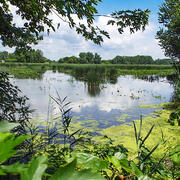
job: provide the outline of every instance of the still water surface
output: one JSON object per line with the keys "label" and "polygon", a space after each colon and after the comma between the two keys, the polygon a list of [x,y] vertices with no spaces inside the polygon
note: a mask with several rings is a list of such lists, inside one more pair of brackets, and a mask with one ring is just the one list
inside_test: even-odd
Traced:
{"label": "still water surface", "polygon": [[156,109],[150,108],[139,108],[138,105],[147,105],[158,104],[170,101],[173,94],[173,86],[164,78],[160,78],[157,80],[151,82],[146,80],[139,79],[129,75],[123,76],[118,76],[116,83],[112,84],[108,82],[104,84],[98,83],[78,81],[78,80],[71,76],[63,73],[47,71],[43,74],[42,80],[26,79],[12,79],[12,82],[18,86],[22,90],[23,94],[29,96],[31,108],[36,110],[33,115],[33,118],[38,119],[38,122],[42,122],[47,119],[48,105],[49,103],[51,105],[52,100],[50,100],[50,96],[57,97],[57,91],[62,98],[67,97],[67,101],[71,101],[72,113],[75,118],[74,122],[81,121],[82,125],[87,127],[104,128],[108,127],[112,125],[118,125],[124,122],[124,121],[128,122],[138,118],[142,115],[147,115],[153,112]]}

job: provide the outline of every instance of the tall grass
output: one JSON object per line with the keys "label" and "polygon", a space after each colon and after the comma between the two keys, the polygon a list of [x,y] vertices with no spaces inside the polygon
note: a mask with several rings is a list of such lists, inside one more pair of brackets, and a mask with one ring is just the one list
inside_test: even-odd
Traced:
{"label": "tall grass", "polygon": [[165,76],[169,75],[173,73],[173,67],[170,65],[136,65],[128,64],[130,65],[114,64],[66,64],[52,63],[48,64],[44,63],[27,63],[10,62],[6,63],[0,63],[0,70],[3,70],[11,74],[15,75],[15,77],[21,78],[34,77],[38,77],[38,74],[41,74],[47,70],[51,70],[55,71],[57,70],[60,72],[67,73],[76,76],[82,76],[87,75],[89,71],[93,72],[98,73],[102,75],[110,76],[127,75],[143,76],[152,75],[158,75]]}

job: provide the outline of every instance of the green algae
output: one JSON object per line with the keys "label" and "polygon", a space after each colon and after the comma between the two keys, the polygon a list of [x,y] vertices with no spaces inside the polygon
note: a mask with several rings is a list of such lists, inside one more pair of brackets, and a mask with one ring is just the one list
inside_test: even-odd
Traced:
{"label": "green algae", "polygon": [[[158,157],[163,154],[164,154],[167,148],[168,147],[172,147],[172,148],[180,142],[180,135],[179,137],[180,131],[180,127],[178,126],[173,126],[169,125],[168,121],[169,115],[173,111],[165,109],[161,109],[163,110],[156,111],[157,116],[155,117],[148,116],[148,117],[143,118],[143,126],[142,133],[144,138],[147,133],[154,123],[156,125],[155,126],[151,134],[147,140],[146,144],[151,150],[156,144],[160,143],[158,149],[154,152],[154,156]],[[112,126],[108,128],[102,130],[101,133],[102,135],[106,135],[111,138],[114,142],[114,144],[123,144],[129,151],[131,155],[132,155],[136,154],[137,150],[137,146],[135,140],[133,124],[129,123],[130,124],[125,124],[117,126]],[[139,120],[134,120],[137,125],[138,128]],[[96,140],[100,140],[100,138],[93,138]]]}
{"label": "green algae", "polygon": [[124,114],[119,117],[116,117],[116,121],[122,122],[126,122],[126,119],[130,117],[131,117],[133,116],[128,114]]}
{"label": "green algae", "polygon": [[[151,149],[158,143],[160,143],[159,147],[154,153],[154,157],[159,157],[166,152],[167,147],[172,147],[172,148],[180,142],[180,127],[176,125],[172,126],[168,123],[168,119],[170,114],[173,110],[165,108],[172,103],[162,103],[157,105],[153,105],[141,106],[143,108],[154,108],[161,107],[161,109],[157,110],[150,114],[143,117],[143,125],[142,134],[144,138],[154,123],[155,126],[151,134],[147,140],[146,145]],[[124,114],[119,117],[116,117],[116,121],[123,122],[123,124],[102,129],[98,128],[99,122],[89,117],[85,119],[80,119],[80,117],[73,117],[71,124],[70,131],[68,132],[72,133],[82,128],[83,132],[87,132],[98,133],[103,136],[93,136],[92,140],[100,143],[104,143],[104,138],[101,138],[105,135],[112,139],[114,145],[123,144],[129,151],[131,158],[137,154],[137,147],[135,139],[133,123],[125,123],[127,118],[131,117],[132,115]],[[134,120],[139,128],[139,119]],[[61,132],[62,128],[60,123],[57,127]],[[109,122],[105,121],[103,123],[108,125]]]}
{"label": "green algae", "polygon": [[147,105],[139,105],[136,107],[143,108],[167,108],[165,107],[171,103],[159,103],[161,104]]}

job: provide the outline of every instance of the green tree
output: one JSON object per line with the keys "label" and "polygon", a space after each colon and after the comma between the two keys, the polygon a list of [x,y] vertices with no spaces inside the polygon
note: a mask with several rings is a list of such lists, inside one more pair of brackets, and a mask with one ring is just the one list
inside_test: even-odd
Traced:
{"label": "green tree", "polygon": [[101,62],[101,56],[99,54],[95,53],[94,56],[94,64],[100,64]]}
{"label": "green tree", "polygon": [[[19,0],[8,1],[2,0],[0,3],[0,38],[4,46],[20,48],[29,48],[31,44],[37,44],[39,40],[43,40],[43,32],[47,31],[48,35],[52,30],[54,31],[58,28],[60,28],[60,24],[63,20],[68,23],[70,28],[74,28],[78,34],[80,34],[88,40],[92,40],[94,43],[99,44],[103,41],[103,36],[108,37],[109,39],[109,34],[105,31],[94,25],[95,16],[99,16],[96,6],[103,0],[73,0],[75,1],[69,0],[64,1],[56,0],[51,1],[41,0],[24,0],[20,2]],[[139,30],[144,30],[148,22],[149,10],[145,10],[135,9],[136,10],[119,11],[111,13],[108,17],[114,18],[107,22],[107,25],[117,25],[119,33],[123,33],[125,27],[129,27],[130,31],[133,32]],[[22,20],[23,26],[19,26],[13,22],[14,18],[14,15],[11,11],[10,6],[14,6],[16,9],[16,13]],[[57,27],[53,24],[53,20],[50,15],[54,12],[59,18],[59,22]],[[76,14],[79,20],[83,19],[87,22],[83,23],[76,23],[72,17],[72,14]]]}
{"label": "green tree", "polygon": [[171,59],[158,59],[154,61],[155,64],[164,65],[169,65],[173,62],[172,61]]}
{"label": "green tree", "polygon": [[17,55],[17,61],[20,62],[35,63],[44,63],[45,61],[49,61],[44,57],[43,56],[43,52],[41,50],[37,50],[21,51],[19,50],[14,53]]}
{"label": "green tree", "polygon": [[94,56],[92,52],[87,52],[86,55],[86,59],[88,63],[93,63],[94,61]]}
{"label": "green tree", "polygon": [[159,17],[159,23],[161,23],[164,27],[165,28],[161,28],[157,33],[157,39],[159,39],[159,43],[162,48],[165,52],[165,55],[173,58],[176,57],[176,58],[180,58],[180,1],[178,0],[165,0],[165,1],[160,8]]}
{"label": "green tree", "polygon": [[86,53],[84,52],[80,52],[79,55],[79,57],[85,59],[86,57]]}
{"label": "green tree", "polygon": [[83,52],[79,53],[80,62],[81,64],[85,64],[89,62],[87,61],[86,56],[87,58],[86,52]]}
{"label": "green tree", "polygon": [[116,57],[112,59],[112,64],[125,64],[124,58],[121,56],[116,56]]}
{"label": "green tree", "polygon": [[58,63],[64,63],[64,59],[63,58],[59,58]]}

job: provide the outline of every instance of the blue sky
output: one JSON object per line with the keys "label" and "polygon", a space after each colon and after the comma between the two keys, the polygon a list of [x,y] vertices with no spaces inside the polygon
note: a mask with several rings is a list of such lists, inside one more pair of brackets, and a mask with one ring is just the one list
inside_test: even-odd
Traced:
{"label": "blue sky", "polygon": [[[156,33],[159,28],[157,12],[163,0],[103,0],[97,7],[99,14],[109,14],[113,11],[125,9],[135,9],[139,8],[144,10],[147,9],[151,10],[149,24],[144,32],[140,31],[134,34],[130,35],[127,29],[124,34],[120,36],[117,31],[116,27],[106,26],[107,19],[101,17],[97,18],[95,23],[100,27],[108,31],[112,39],[104,39],[104,43],[100,46],[96,45],[89,41],[85,41],[84,38],[79,35],[78,36],[74,30],[69,29],[68,25],[61,23],[60,29],[55,32],[51,32],[50,36],[45,35],[44,40],[42,41],[36,46],[34,48],[42,50],[45,56],[53,60],[57,60],[62,57],[75,55],[76,57],[81,52],[85,52],[89,51],[100,54],[103,59],[110,59],[118,55],[126,56],[145,55],[151,55],[155,59],[160,58],[164,58],[164,54],[158,44],[158,42],[155,38]],[[55,24],[59,23],[60,19],[57,16],[53,15],[52,16]],[[14,49],[4,48],[0,44],[0,51],[7,50],[12,53]],[[16,16],[15,22],[19,23],[20,20]]]}
{"label": "blue sky", "polygon": [[98,5],[98,8],[99,12],[106,13],[110,13],[115,10],[124,9],[139,9],[137,8],[145,9],[149,9],[153,12],[151,13],[157,13],[159,7],[163,1],[164,0],[103,0],[103,2]]}
{"label": "blue sky", "polygon": [[122,10],[131,9],[129,10],[137,9],[139,8],[143,10],[148,9],[151,11],[149,20],[154,22],[157,23],[158,23],[158,16],[159,6],[165,1],[163,0],[103,0],[103,2],[98,5],[98,8],[97,8],[100,14],[109,14],[113,11]]}

